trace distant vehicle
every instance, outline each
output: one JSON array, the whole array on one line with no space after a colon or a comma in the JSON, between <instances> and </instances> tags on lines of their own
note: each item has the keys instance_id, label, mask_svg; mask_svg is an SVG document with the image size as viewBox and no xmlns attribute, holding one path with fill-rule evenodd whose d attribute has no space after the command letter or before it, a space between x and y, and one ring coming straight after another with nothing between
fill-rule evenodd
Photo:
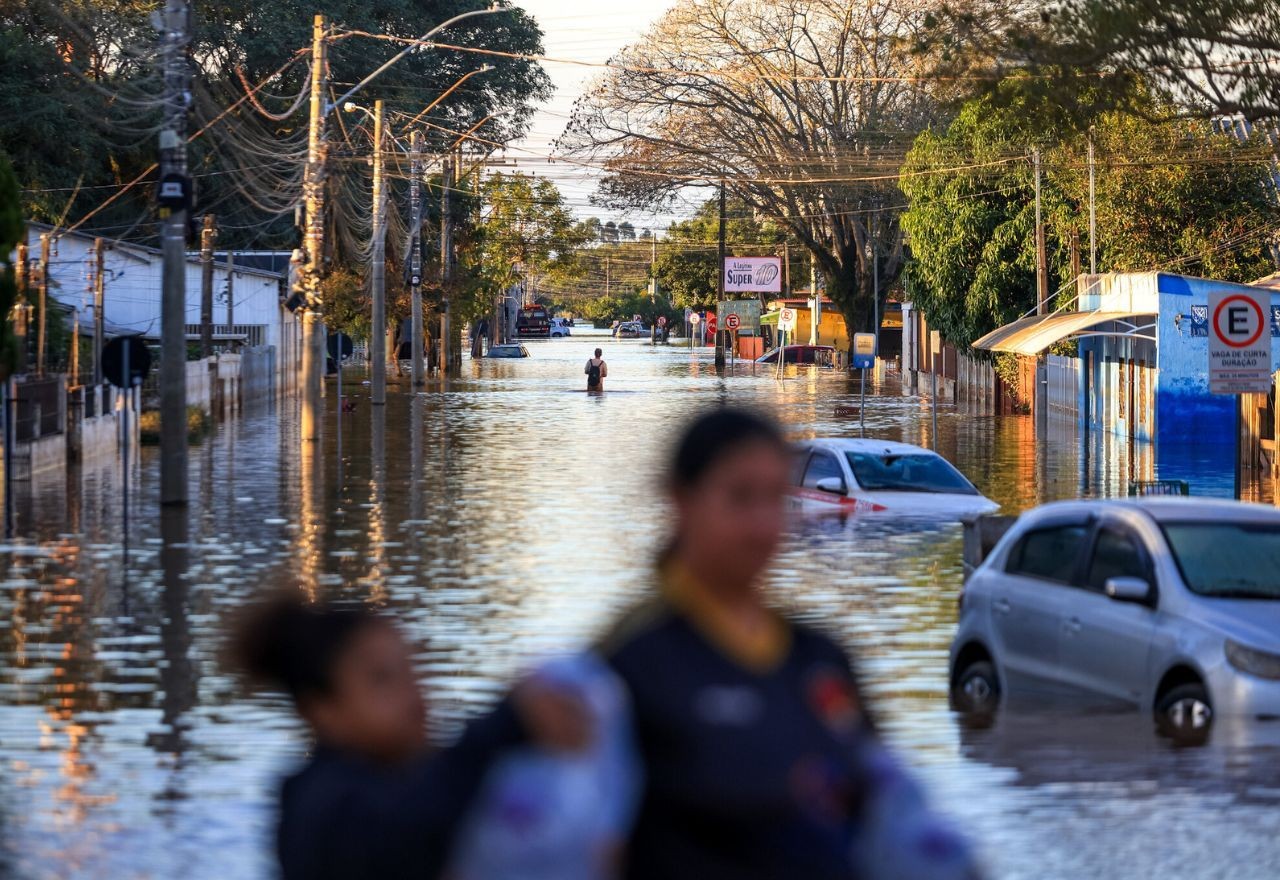
<instances>
[{"instance_id":1,"label":"distant vehicle","mask_svg":"<svg viewBox=\"0 0 1280 880\"><path fill-rule=\"evenodd\" d=\"M833 346L815 345L786 345L784 356L784 364L814 364L827 367L833 366L835 350ZM779 348L775 348L756 359L756 363L767 364L776 364L778 360Z\"/></svg>"},{"instance_id":2,"label":"distant vehicle","mask_svg":"<svg viewBox=\"0 0 1280 880\"><path fill-rule=\"evenodd\" d=\"M522 307L517 313L516 328L517 335L522 338L549 338L551 334L551 318L545 307L533 303Z\"/></svg>"},{"instance_id":3,"label":"distant vehicle","mask_svg":"<svg viewBox=\"0 0 1280 880\"><path fill-rule=\"evenodd\" d=\"M488 350L486 357L491 358L525 358L531 356L528 350L524 345L517 343L508 343L491 346Z\"/></svg>"},{"instance_id":4,"label":"distant vehicle","mask_svg":"<svg viewBox=\"0 0 1280 880\"><path fill-rule=\"evenodd\" d=\"M631 321L619 324L612 334L617 338L644 338L648 337L649 333L648 329L640 322Z\"/></svg>"},{"instance_id":5,"label":"distant vehicle","mask_svg":"<svg viewBox=\"0 0 1280 880\"><path fill-rule=\"evenodd\" d=\"M552 338L556 338L567 337L571 335L572 322L568 319L557 317L550 318L550 328L549 333Z\"/></svg>"},{"instance_id":6,"label":"distant vehicle","mask_svg":"<svg viewBox=\"0 0 1280 880\"><path fill-rule=\"evenodd\" d=\"M1161 731L1189 743L1206 740L1215 715L1280 720L1280 511L1270 507L1197 498L1150 497L1121 500L1061 502L1024 512L974 571L962 593L958 629L952 646L950 683L953 706L971 718L991 718L1004 702L1020 695L1077 698L1152 712Z\"/></svg>"},{"instance_id":7,"label":"distant vehicle","mask_svg":"<svg viewBox=\"0 0 1280 880\"><path fill-rule=\"evenodd\" d=\"M793 494L797 508L806 511L884 512L956 519L994 512L999 506L982 495L965 476L945 459L933 451L909 444L865 439L816 439L798 446Z\"/></svg>"}]
</instances>

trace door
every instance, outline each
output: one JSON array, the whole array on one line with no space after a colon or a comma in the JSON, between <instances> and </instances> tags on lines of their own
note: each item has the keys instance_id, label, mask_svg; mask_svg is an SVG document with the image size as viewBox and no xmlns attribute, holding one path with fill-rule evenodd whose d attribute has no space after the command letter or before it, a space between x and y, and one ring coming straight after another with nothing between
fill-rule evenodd
<instances>
[{"instance_id":1,"label":"door","mask_svg":"<svg viewBox=\"0 0 1280 880\"><path fill-rule=\"evenodd\" d=\"M845 502L848 486L843 469L833 453L819 449L813 451L804 470L798 494L806 508L815 509L837 509ZM819 483L825 480L837 481L841 491L837 493L825 491L818 488Z\"/></svg>"},{"instance_id":2,"label":"door","mask_svg":"<svg viewBox=\"0 0 1280 880\"><path fill-rule=\"evenodd\" d=\"M991 616L998 656L997 661L1011 690L1032 694L1055 694L1063 692L1059 656L1059 644L1063 614L1070 598L1090 532L1090 523L1081 520L1044 525L1027 531L1010 550L1003 574L994 574L991 595Z\"/></svg>"},{"instance_id":3,"label":"door","mask_svg":"<svg viewBox=\"0 0 1280 880\"><path fill-rule=\"evenodd\" d=\"M1083 577L1064 613L1060 645L1060 655L1063 671L1072 688L1103 702L1127 705L1138 705L1147 689L1149 653L1155 626L1153 605L1113 600L1105 594L1105 583L1111 577L1135 577L1153 583L1152 566L1140 540L1123 524L1104 522L1097 530Z\"/></svg>"}]
</instances>

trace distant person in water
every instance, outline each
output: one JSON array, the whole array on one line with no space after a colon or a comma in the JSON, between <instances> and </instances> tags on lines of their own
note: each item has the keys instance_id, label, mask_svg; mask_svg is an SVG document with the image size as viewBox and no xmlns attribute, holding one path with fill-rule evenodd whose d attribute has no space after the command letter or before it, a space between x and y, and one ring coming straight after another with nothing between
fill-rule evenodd
<instances>
[{"instance_id":1,"label":"distant person in water","mask_svg":"<svg viewBox=\"0 0 1280 880\"><path fill-rule=\"evenodd\" d=\"M413 667L411 650L392 621L361 606L336 607L283 598L248 613L235 646L239 665L255 682L287 693L314 736L307 763L285 781L281 795L277 845L282 880L435 880L444 870L456 831L490 765L506 751L532 742L551 749L579 749L591 735L587 711L569 696L532 680L521 684L490 714L472 723L452 746L432 752L426 747L427 707Z\"/></svg>"},{"instance_id":2,"label":"distant person in water","mask_svg":"<svg viewBox=\"0 0 1280 880\"><path fill-rule=\"evenodd\" d=\"M587 392L594 392L603 391L603 381L608 375L607 365L602 357L602 349L596 348L592 358L587 361L584 371L587 376Z\"/></svg>"}]
</instances>

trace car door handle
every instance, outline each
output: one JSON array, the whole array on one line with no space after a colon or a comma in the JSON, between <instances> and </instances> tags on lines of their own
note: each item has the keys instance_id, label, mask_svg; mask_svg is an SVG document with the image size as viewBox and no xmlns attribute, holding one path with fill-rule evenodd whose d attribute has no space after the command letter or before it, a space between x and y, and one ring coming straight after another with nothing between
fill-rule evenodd
<instances>
[{"instance_id":1,"label":"car door handle","mask_svg":"<svg viewBox=\"0 0 1280 880\"><path fill-rule=\"evenodd\" d=\"M1064 622L1064 628L1068 634L1072 634L1079 633L1082 628L1082 624L1078 617L1072 617Z\"/></svg>"},{"instance_id":2,"label":"car door handle","mask_svg":"<svg viewBox=\"0 0 1280 880\"><path fill-rule=\"evenodd\" d=\"M1012 604L1006 599L1002 598L998 598L993 601L993 608L997 613L1004 614L1008 614L1012 609Z\"/></svg>"}]
</instances>

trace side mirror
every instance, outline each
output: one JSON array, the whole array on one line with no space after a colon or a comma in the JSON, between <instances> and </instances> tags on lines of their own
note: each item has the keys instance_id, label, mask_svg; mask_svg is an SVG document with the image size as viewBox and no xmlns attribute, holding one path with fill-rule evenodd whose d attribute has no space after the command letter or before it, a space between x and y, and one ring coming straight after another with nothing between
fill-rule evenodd
<instances>
[{"instance_id":1,"label":"side mirror","mask_svg":"<svg viewBox=\"0 0 1280 880\"><path fill-rule=\"evenodd\" d=\"M1117 601L1138 602L1145 602L1150 595L1151 589L1150 584L1142 578L1130 577L1114 577L1107 580L1104 588L1107 596Z\"/></svg>"},{"instance_id":2,"label":"side mirror","mask_svg":"<svg viewBox=\"0 0 1280 880\"><path fill-rule=\"evenodd\" d=\"M817 490L828 493L842 496L846 494L845 488L842 480L836 477L829 477L819 480L816 484Z\"/></svg>"}]
</instances>

